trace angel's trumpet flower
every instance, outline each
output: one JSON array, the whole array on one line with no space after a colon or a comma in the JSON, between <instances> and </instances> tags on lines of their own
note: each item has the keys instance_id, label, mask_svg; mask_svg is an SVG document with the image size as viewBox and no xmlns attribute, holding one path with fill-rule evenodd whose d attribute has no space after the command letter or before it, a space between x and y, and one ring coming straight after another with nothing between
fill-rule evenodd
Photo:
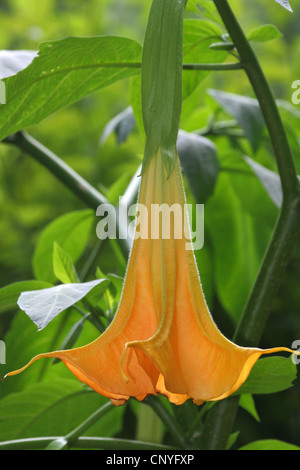
<instances>
[{"instance_id":1,"label":"angel's trumpet flower","mask_svg":"<svg viewBox=\"0 0 300 470\"><path fill-rule=\"evenodd\" d=\"M264 349L240 347L225 338L215 325L206 304L202 290L193 251L186 248L185 199L178 156L171 176L167 174L160 151L149 162L142 176L139 200L140 208L137 229L128 266L121 300L113 322L99 338L83 347L37 355L24 367L7 375L17 374L39 358L54 357L61 359L75 376L102 395L108 397L116 404L122 404L131 396L143 401L147 395L160 393L167 396L172 403L181 404L190 398L196 403L223 399L237 390L247 378L253 366L262 354L284 351L295 352L285 348ZM172 219L168 210L161 210L159 229L153 215L153 207L162 207L177 208ZM163 226L170 228L168 236L163 236Z\"/></svg>"}]
</instances>

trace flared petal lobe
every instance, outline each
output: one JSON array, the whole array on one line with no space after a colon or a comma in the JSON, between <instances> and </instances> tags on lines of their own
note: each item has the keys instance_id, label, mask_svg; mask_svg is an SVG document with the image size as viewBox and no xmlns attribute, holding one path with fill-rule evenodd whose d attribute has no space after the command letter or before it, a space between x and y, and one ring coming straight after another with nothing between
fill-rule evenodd
<instances>
[{"instance_id":1,"label":"flared petal lobe","mask_svg":"<svg viewBox=\"0 0 300 470\"><path fill-rule=\"evenodd\" d=\"M172 403L181 404L191 397L198 405L206 401L223 399L238 389L247 378L253 366L261 355L282 350L294 352L284 348L266 350L239 347L224 337L215 324L205 302L193 251L189 249L190 239L182 178L178 156L173 171L169 177L159 151L150 161L143 173L140 191L136 233L129 261L120 303L113 322L99 338L84 347L38 355L24 367L7 375L16 375L37 359L49 357L56 357L62 360L74 375L99 393L109 398L116 404L123 404L130 396L142 401L148 394L165 394Z\"/></svg>"},{"instance_id":2,"label":"flared petal lobe","mask_svg":"<svg viewBox=\"0 0 300 470\"><path fill-rule=\"evenodd\" d=\"M193 251L187 248L190 244L190 234L187 228L187 216L184 191L179 161L177 157L174 172L168 177L161 158L158 154L149 164L155 168L155 190L152 198L153 204L164 205L165 211L161 211L159 238L151 240L153 257L152 263L153 277L152 285L156 308L159 313L159 325L154 337L144 340L137 340L127 344L127 348L138 349L149 357L161 373L156 386L158 392L166 395L172 403L181 404L190 397L199 404L205 401L223 399L238 389L247 378L253 366L261 355L283 350L291 351L285 348L279 348L267 350L240 347L225 338L214 323L205 301ZM171 237L164 237L163 227L170 227ZM152 218L151 223L155 226L159 223ZM174 214L172 221L170 216L171 208ZM157 286L154 281L156 275Z\"/></svg>"}]
</instances>

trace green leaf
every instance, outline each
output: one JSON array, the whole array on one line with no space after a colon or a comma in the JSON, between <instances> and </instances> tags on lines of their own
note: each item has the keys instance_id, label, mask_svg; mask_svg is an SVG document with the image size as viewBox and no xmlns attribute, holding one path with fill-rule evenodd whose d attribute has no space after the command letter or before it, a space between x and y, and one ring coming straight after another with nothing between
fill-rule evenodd
<instances>
[{"instance_id":1,"label":"green leaf","mask_svg":"<svg viewBox=\"0 0 300 470\"><path fill-rule=\"evenodd\" d=\"M80 282L74 265L71 256L62 249L59 244L55 240L53 251L53 271L57 279L61 282L65 284L71 283L75 283Z\"/></svg>"},{"instance_id":2,"label":"green leaf","mask_svg":"<svg viewBox=\"0 0 300 470\"><path fill-rule=\"evenodd\" d=\"M239 124L244 131L250 143L254 153L257 151L261 143L265 124L261 110L257 100L249 97L210 89L209 93L220 105L227 112L236 119Z\"/></svg>"},{"instance_id":3,"label":"green leaf","mask_svg":"<svg viewBox=\"0 0 300 470\"><path fill-rule=\"evenodd\" d=\"M184 21L183 40L183 63L222 63L228 56L228 52L223 50L211 49L210 47L219 37L221 42L222 32L219 26L214 23L205 20L185 19ZM184 70L182 74L182 86L183 100L190 96L198 86L208 75L211 71L198 71Z\"/></svg>"},{"instance_id":4,"label":"green leaf","mask_svg":"<svg viewBox=\"0 0 300 470\"><path fill-rule=\"evenodd\" d=\"M276 207L281 208L283 196L281 182L280 178L278 174L260 164L249 157L245 156L244 155L244 159L252 169L254 173L259 179Z\"/></svg>"},{"instance_id":5,"label":"green leaf","mask_svg":"<svg viewBox=\"0 0 300 470\"><path fill-rule=\"evenodd\" d=\"M205 203L208 198L213 194L218 176L219 172L219 164L215 146L210 140L192 133L188 133L180 130L178 135L177 144L178 155L179 155L183 171L186 176L192 192L195 198L196 202L200 204Z\"/></svg>"},{"instance_id":6,"label":"green leaf","mask_svg":"<svg viewBox=\"0 0 300 470\"><path fill-rule=\"evenodd\" d=\"M72 259L73 263L77 261L85 249L90 233L94 214L92 210L87 209L68 213L58 218L49 224L43 231L38 241L33 258L33 268L35 276L38 279L53 283L55 280L55 276L53 272L53 248L54 242L58 243L62 249L68 253Z\"/></svg>"},{"instance_id":7,"label":"green leaf","mask_svg":"<svg viewBox=\"0 0 300 470\"><path fill-rule=\"evenodd\" d=\"M12 320L9 330L4 338L6 349L6 364L0 366L0 377L13 370L18 369L26 364L35 356L40 353L58 350L63 341L73 325L83 317L72 308L64 312L47 325L48 327L38 332L36 326L24 312L19 310ZM50 380L60 378L68 378L73 377L62 362L55 367L52 367L52 360L45 359L37 362L32 365L28 371L13 377L8 377L3 383L0 379L0 391L1 397L5 396L11 393L16 393L25 390L28 386L43 380ZM80 336L75 345L79 347L89 343L99 336L99 332L91 322L86 322ZM60 435L59 431L56 435Z\"/></svg>"},{"instance_id":8,"label":"green leaf","mask_svg":"<svg viewBox=\"0 0 300 470\"><path fill-rule=\"evenodd\" d=\"M88 303L89 304L95 307L97 307L97 305L107 290L110 285L110 280L107 275L107 278L102 278L101 280L102 282L97 285L86 295L85 299Z\"/></svg>"},{"instance_id":9,"label":"green leaf","mask_svg":"<svg viewBox=\"0 0 300 470\"><path fill-rule=\"evenodd\" d=\"M20 392L11 394L0 401L0 418L1 422L0 435L0 441L21 438L47 436L63 436L73 430L99 408L107 402L107 398L84 388L79 380L71 378L57 378L35 384ZM106 415L88 430L84 435L94 435L98 432L102 436L112 436L120 430L124 407L119 407Z\"/></svg>"},{"instance_id":10,"label":"green leaf","mask_svg":"<svg viewBox=\"0 0 300 470\"><path fill-rule=\"evenodd\" d=\"M131 178L131 176L129 173L125 172L113 183L105 194L107 199L109 203L114 205L117 206L119 202L119 198L123 195L127 188Z\"/></svg>"},{"instance_id":11,"label":"green leaf","mask_svg":"<svg viewBox=\"0 0 300 470\"><path fill-rule=\"evenodd\" d=\"M263 451L270 450L300 450L300 447L299 447L295 445L278 440L271 440L265 439L267 440L260 440L252 442L238 449L239 450L265 450Z\"/></svg>"},{"instance_id":12,"label":"green leaf","mask_svg":"<svg viewBox=\"0 0 300 470\"><path fill-rule=\"evenodd\" d=\"M223 172L227 173L230 183L236 194L241 204L241 209L252 217L254 225L260 224L260 226L256 234L256 238L260 245L260 239L267 240L262 236L265 228L268 232L266 235L268 241L271 234L270 229L273 229L278 213L278 208L270 196L271 188L271 180L274 184L274 178L268 174L268 171L264 172L262 166L252 159L251 160L242 153L229 147L226 151L223 146L218 148L218 154L220 162L220 175ZM272 196L275 197L275 188L273 188ZM262 175L265 179L263 184ZM265 246L262 251L264 253Z\"/></svg>"},{"instance_id":13,"label":"green leaf","mask_svg":"<svg viewBox=\"0 0 300 470\"><path fill-rule=\"evenodd\" d=\"M256 409L254 400L251 394L243 394L240 396L239 405L239 406L246 410L256 421L260 422L260 419Z\"/></svg>"},{"instance_id":14,"label":"green leaf","mask_svg":"<svg viewBox=\"0 0 300 470\"><path fill-rule=\"evenodd\" d=\"M222 172L219 177L214 194L207 202L205 213L206 225L213 248L214 279L220 302L234 321L239 319L258 271L261 260L261 255L257 240L257 235L253 218L243 207L234 189L231 176Z\"/></svg>"},{"instance_id":15,"label":"green leaf","mask_svg":"<svg viewBox=\"0 0 300 470\"><path fill-rule=\"evenodd\" d=\"M286 358L277 356L279 357L271 357L258 360L250 373L248 378L244 384L239 389L235 394L267 394L279 392L290 388L293 382L297 377L297 368L290 358Z\"/></svg>"},{"instance_id":16,"label":"green leaf","mask_svg":"<svg viewBox=\"0 0 300 470\"><path fill-rule=\"evenodd\" d=\"M107 281L103 279L80 283L64 284L49 288L36 291L24 292L20 295L18 302L20 309L25 311L26 313L37 326L39 330L44 328L60 313L81 300L94 288L98 285Z\"/></svg>"},{"instance_id":17,"label":"green leaf","mask_svg":"<svg viewBox=\"0 0 300 470\"><path fill-rule=\"evenodd\" d=\"M269 24L265 25L262 25L258 27L251 31L248 35L248 41L257 42L265 42L282 37L282 34L275 25Z\"/></svg>"},{"instance_id":18,"label":"green leaf","mask_svg":"<svg viewBox=\"0 0 300 470\"><path fill-rule=\"evenodd\" d=\"M239 435L240 431L237 431L231 434L230 435L228 439L227 445L226 446L226 450L230 450L232 446L233 446L237 439Z\"/></svg>"},{"instance_id":19,"label":"green leaf","mask_svg":"<svg viewBox=\"0 0 300 470\"><path fill-rule=\"evenodd\" d=\"M220 17L216 8L213 2L209 0L188 0L186 10L188 11L192 11L193 13L197 13L200 15L210 19L221 24L221 22Z\"/></svg>"},{"instance_id":20,"label":"green leaf","mask_svg":"<svg viewBox=\"0 0 300 470\"><path fill-rule=\"evenodd\" d=\"M293 12L293 11L290 5L289 0L275 0L275 2L276 2L282 6L284 8L291 12Z\"/></svg>"},{"instance_id":21,"label":"green leaf","mask_svg":"<svg viewBox=\"0 0 300 470\"><path fill-rule=\"evenodd\" d=\"M38 55L28 67L17 74L4 80L6 87L6 105L1 107L0 126L0 140L7 136L42 120L46 117L60 109L65 107L91 93L115 82L135 74L138 70L132 66L141 60L141 47L136 41L122 37L114 36L101 36L86 38L70 37L54 41L42 43Z\"/></svg>"},{"instance_id":22,"label":"green leaf","mask_svg":"<svg viewBox=\"0 0 300 470\"><path fill-rule=\"evenodd\" d=\"M0 314L6 311L11 308L18 308L17 303L19 297L22 292L27 291L42 289L52 287L52 284L46 282L33 280L29 280L27 281L23 281L14 283L6 286L0 289Z\"/></svg>"},{"instance_id":23,"label":"green leaf","mask_svg":"<svg viewBox=\"0 0 300 470\"><path fill-rule=\"evenodd\" d=\"M96 275L97 279L106 279L109 284L109 288L105 291L103 299L101 299L101 306L107 313L110 320L113 316L119 303L121 295L123 288L124 279L117 275L110 273L106 275L102 273L101 269L97 266Z\"/></svg>"},{"instance_id":24,"label":"green leaf","mask_svg":"<svg viewBox=\"0 0 300 470\"><path fill-rule=\"evenodd\" d=\"M130 106L116 116L110 121L108 123L105 127L102 133L100 140L100 144L103 145L108 138L112 133L115 133L117 137L117 144L119 145L124 142L125 142L128 136L136 125L132 107Z\"/></svg>"}]
</instances>

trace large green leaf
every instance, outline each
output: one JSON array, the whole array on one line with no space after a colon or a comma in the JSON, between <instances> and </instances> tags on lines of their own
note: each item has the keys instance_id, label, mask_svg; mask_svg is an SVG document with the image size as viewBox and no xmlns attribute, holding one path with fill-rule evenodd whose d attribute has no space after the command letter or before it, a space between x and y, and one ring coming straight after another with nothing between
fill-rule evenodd
<instances>
[{"instance_id":1,"label":"large green leaf","mask_svg":"<svg viewBox=\"0 0 300 470\"><path fill-rule=\"evenodd\" d=\"M221 20L217 10L213 2L212 2L208 0L188 0L186 8L186 11L190 11L206 18L208 18L213 21L221 24Z\"/></svg>"},{"instance_id":2,"label":"large green leaf","mask_svg":"<svg viewBox=\"0 0 300 470\"><path fill-rule=\"evenodd\" d=\"M201 204L206 202L206 201L213 193L219 172L219 165L215 145L209 140L199 135L183 131L179 131L177 142L177 147L183 171L186 176L193 194L197 203Z\"/></svg>"},{"instance_id":3,"label":"large green leaf","mask_svg":"<svg viewBox=\"0 0 300 470\"><path fill-rule=\"evenodd\" d=\"M255 225L253 217L245 211L233 187L230 175L226 174L221 174L218 179L216 189L214 194L207 202L205 213L206 228L213 247L213 265L216 288L221 304L235 321L239 318L243 310L244 306L257 274L260 262L260 252L257 245Z\"/></svg>"},{"instance_id":4,"label":"large green leaf","mask_svg":"<svg viewBox=\"0 0 300 470\"><path fill-rule=\"evenodd\" d=\"M277 440L267 439L265 440L260 440L252 442L238 449L239 450L247 450L245 451L254 450L264 450L262 451L271 450L300 450L300 447L283 441Z\"/></svg>"},{"instance_id":5,"label":"large green leaf","mask_svg":"<svg viewBox=\"0 0 300 470\"><path fill-rule=\"evenodd\" d=\"M9 330L4 338L6 349L6 364L0 365L0 376L2 378L7 373L23 366L39 353L44 353L55 350L58 350L71 328L82 316L77 312L71 308L54 319L44 330L38 331L36 326L23 311L19 311L11 322ZM36 362L26 371L13 377L8 377L4 382L0 380L0 396L2 397L12 392L18 392L24 390L28 386L42 380L50 380L60 378L68 378L72 377L71 373L62 362L52 368L52 359L45 359ZM99 336L99 332L90 322L86 321L79 338L74 346L78 347L87 344L95 339Z\"/></svg>"},{"instance_id":6,"label":"large green leaf","mask_svg":"<svg viewBox=\"0 0 300 470\"><path fill-rule=\"evenodd\" d=\"M74 264L78 260L86 246L90 233L93 220L93 211L88 209L68 213L56 219L47 226L42 233L37 244L33 259L33 267L35 276L37 279L46 281L52 283L56 280L53 271L53 253L54 243L57 242L63 250L69 254Z\"/></svg>"},{"instance_id":7,"label":"large green leaf","mask_svg":"<svg viewBox=\"0 0 300 470\"><path fill-rule=\"evenodd\" d=\"M97 409L107 402L107 399L82 387L81 382L75 379L66 379L59 378L29 386L26 390L9 395L0 401L0 418L1 422L0 435L0 441L30 437L65 435L76 427ZM90 435L111 436L120 430L123 411L122 406L113 410L105 416L94 426L84 434Z\"/></svg>"},{"instance_id":8,"label":"large green leaf","mask_svg":"<svg viewBox=\"0 0 300 470\"><path fill-rule=\"evenodd\" d=\"M251 145L253 152L257 151L261 143L265 126L264 120L258 101L254 98L249 97L217 90L210 89L209 93L220 105L228 113L235 118L243 130Z\"/></svg>"},{"instance_id":9,"label":"large green leaf","mask_svg":"<svg viewBox=\"0 0 300 470\"><path fill-rule=\"evenodd\" d=\"M249 157L245 156L244 159L249 165L252 169L254 173L259 179L267 192L274 203L276 207L280 208L282 203L283 196L282 191L281 181L279 175L273 171L267 168L255 161Z\"/></svg>"},{"instance_id":10,"label":"large green leaf","mask_svg":"<svg viewBox=\"0 0 300 470\"><path fill-rule=\"evenodd\" d=\"M252 288L271 235L278 213L278 209L269 196L260 178L251 169L241 153L229 147L226 150L226 141L217 147L220 166L220 171L214 193L206 203L205 212L206 239L212 244L213 262L213 268L216 290L222 305L234 320L239 319Z\"/></svg>"},{"instance_id":11,"label":"large green leaf","mask_svg":"<svg viewBox=\"0 0 300 470\"><path fill-rule=\"evenodd\" d=\"M267 394L279 392L287 389L291 387L293 382L297 377L297 367L290 358L279 357L269 357L261 359L257 362L250 373L248 378L244 384L239 389L235 394Z\"/></svg>"},{"instance_id":12,"label":"large green leaf","mask_svg":"<svg viewBox=\"0 0 300 470\"><path fill-rule=\"evenodd\" d=\"M6 105L1 106L0 125L0 141L8 135L40 121L49 115L95 91L136 73L136 69L129 66L141 60L141 47L136 41L122 37L114 36L102 36L86 38L70 37L55 41L42 43L38 55L28 67L17 74L4 80L6 87Z\"/></svg>"},{"instance_id":13,"label":"large green leaf","mask_svg":"<svg viewBox=\"0 0 300 470\"><path fill-rule=\"evenodd\" d=\"M259 422L260 420L259 416L256 409L254 400L251 394L243 394L240 396L239 405L239 406L249 413L255 420Z\"/></svg>"},{"instance_id":14,"label":"large green leaf","mask_svg":"<svg viewBox=\"0 0 300 470\"><path fill-rule=\"evenodd\" d=\"M269 24L265 24L267 25L262 25L258 27L251 31L248 35L248 40L254 42L264 42L272 40L278 38L282 36L282 34L275 25Z\"/></svg>"}]
</instances>

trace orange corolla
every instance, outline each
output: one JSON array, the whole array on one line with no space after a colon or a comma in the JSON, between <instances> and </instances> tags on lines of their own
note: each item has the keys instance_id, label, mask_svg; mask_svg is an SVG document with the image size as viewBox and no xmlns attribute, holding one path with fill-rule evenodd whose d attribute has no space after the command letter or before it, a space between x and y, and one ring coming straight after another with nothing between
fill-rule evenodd
<instances>
[{"instance_id":1,"label":"orange corolla","mask_svg":"<svg viewBox=\"0 0 300 470\"><path fill-rule=\"evenodd\" d=\"M164 394L173 403L180 405L190 398L197 404L223 399L237 390L247 378L254 364L262 354L285 350L291 352L288 348L265 349L240 347L225 338L215 325L205 301L193 251L187 248L185 217L174 216L170 222L170 212L161 210L159 236L153 236L158 228L151 215L153 205L179 206L183 215L185 210L185 198L178 156L172 174L168 177L160 150L149 162L142 176L139 199L144 215L138 219L137 229L128 265L122 296L115 318L105 332L97 339L84 347L41 354L35 357L24 367L6 375L13 375L22 371L37 359L53 357L60 358L76 377L102 395L110 398L115 405L122 404L132 396L142 401L149 394ZM162 224L169 225L170 236L162 236Z\"/></svg>"}]
</instances>

